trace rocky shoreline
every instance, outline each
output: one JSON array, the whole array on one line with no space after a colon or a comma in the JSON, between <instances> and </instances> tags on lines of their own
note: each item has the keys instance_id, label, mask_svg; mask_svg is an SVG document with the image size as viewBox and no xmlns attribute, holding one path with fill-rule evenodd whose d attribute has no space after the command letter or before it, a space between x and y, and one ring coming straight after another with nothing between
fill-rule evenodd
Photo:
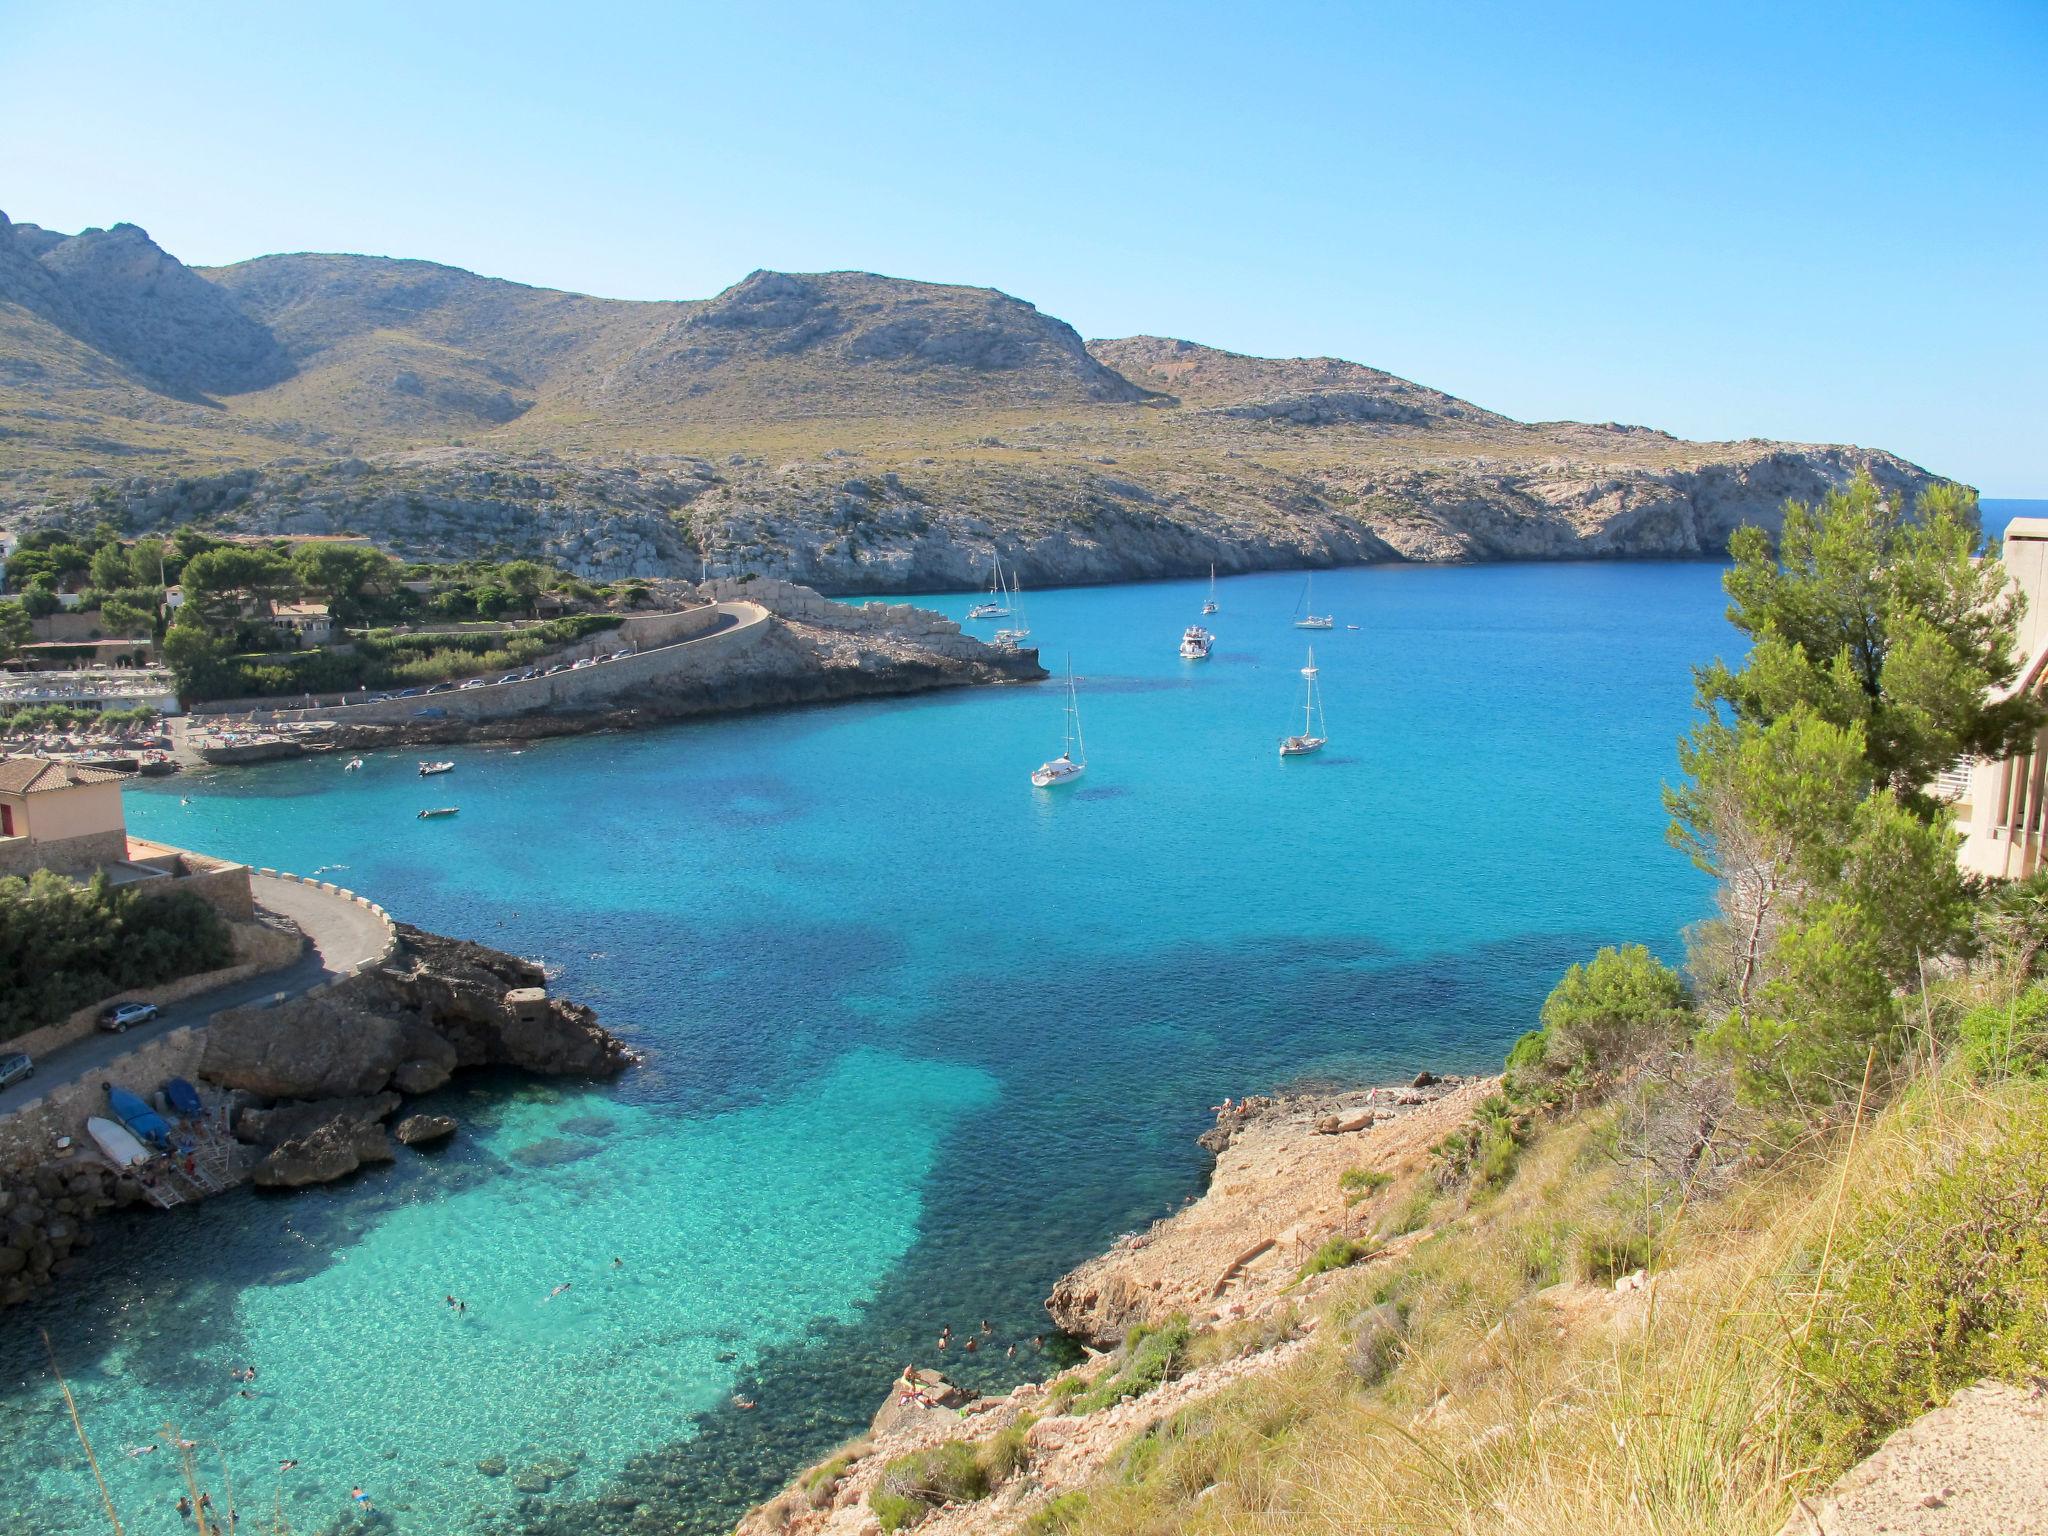
<instances>
[{"instance_id":1,"label":"rocky shoreline","mask_svg":"<svg viewBox=\"0 0 2048 1536\"><path fill-rule=\"evenodd\" d=\"M1191 1203L1060 1278L1046 1304L1055 1324L1085 1347L1086 1362L1002 1394L976 1398L927 1368L893 1384L867 1432L797 1478L739 1522L736 1536L872 1536L876 1494L886 1499L920 1455L974 1457L989 1483L982 1496L940 1503L916 1528L930 1536L1005 1536L1108 1469L1129 1442L1197 1401L1291 1363L1321 1326L1301 1308L1341 1275L1305 1273L1303 1260L1333 1239L1364 1233L1387 1218L1376 1191L1425 1170L1433 1149L1499 1081L1422 1073L1405 1085L1304 1091L1225 1101L1199 1142L1218 1157L1206 1190ZM1114 1370L1134 1329L1170 1326L1184 1318L1192 1336L1242 1340L1191 1358L1192 1369L1153 1388L1096 1405L1076 1390ZM1403 1252L1428 1234L1415 1229L1375 1246L1375 1257Z\"/></svg>"},{"instance_id":2,"label":"rocky shoreline","mask_svg":"<svg viewBox=\"0 0 2048 1536\"><path fill-rule=\"evenodd\" d=\"M369 722L353 719L349 708L276 712L287 728L307 735L275 738L260 734L273 720L258 714L248 727L259 735L236 747L208 749L203 760L213 766L234 766L321 751L360 752L394 747L513 742L640 728L696 718L977 686L1040 681L1048 675L1032 647L985 644L937 612L904 604L844 604L828 600L811 588L770 580L670 583L670 593L679 604L740 601L760 604L770 615L760 641L722 662L715 673L688 667L636 684L622 697L587 703L525 708L483 718L451 712L443 718Z\"/></svg>"},{"instance_id":3,"label":"rocky shoreline","mask_svg":"<svg viewBox=\"0 0 2048 1536\"><path fill-rule=\"evenodd\" d=\"M505 1066L541 1076L604 1079L618 1075L636 1059L582 1004L547 996L542 967L516 956L399 924L397 950L386 965L278 1005L223 1011L209 1025L198 1077L212 1112L203 1135L222 1156L222 1184L291 1188L330 1181L397 1155L392 1142L417 1146L444 1139L458 1129L450 1116L414 1114L385 1127L410 1095L432 1092L459 1070ZM69 1149L36 1165L0 1173L0 1307L24 1301L48 1284L76 1273L93 1240L92 1221L106 1211L149 1203L149 1192L134 1174L118 1173L95 1153Z\"/></svg>"}]
</instances>

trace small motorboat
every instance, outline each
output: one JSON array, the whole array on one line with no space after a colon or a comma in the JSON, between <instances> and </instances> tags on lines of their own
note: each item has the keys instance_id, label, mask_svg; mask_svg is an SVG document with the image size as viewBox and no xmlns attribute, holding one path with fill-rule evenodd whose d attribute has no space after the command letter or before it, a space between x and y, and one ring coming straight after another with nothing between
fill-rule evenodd
<instances>
[{"instance_id":1,"label":"small motorboat","mask_svg":"<svg viewBox=\"0 0 2048 1536\"><path fill-rule=\"evenodd\" d=\"M203 1102L192 1084L181 1077L173 1077L162 1086L165 1100L173 1111L186 1118L199 1118L205 1113Z\"/></svg>"},{"instance_id":2,"label":"small motorboat","mask_svg":"<svg viewBox=\"0 0 2048 1536\"><path fill-rule=\"evenodd\" d=\"M1179 654L1183 660L1200 660L1208 658L1214 638L1212 634L1200 625L1192 625L1185 631L1180 644Z\"/></svg>"},{"instance_id":3,"label":"small motorboat","mask_svg":"<svg viewBox=\"0 0 2048 1536\"><path fill-rule=\"evenodd\" d=\"M151 1154L133 1135L117 1123L101 1117L91 1117L85 1122L88 1135L118 1170L142 1165L150 1160Z\"/></svg>"},{"instance_id":4,"label":"small motorboat","mask_svg":"<svg viewBox=\"0 0 2048 1536\"><path fill-rule=\"evenodd\" d=\"M419 819L430 819L455 816L460 811L458 806L443 807L422 809L417 814Z\"/></svg>"},{"instance_id":5,"label":"small motorboat","mask_svg":"<svg viewBox=\"0 0 2048 1536\"><path fill-rule=\"evenodd\" d=\"M168 1150L170 1143L170 1129L164 1119L139 1096L125 1089L104 1085L111 1112L137 1139L161 1150Z\"/></svg>"},{"instance_id":6,"label":"small motorboat","mask_svg":"<svg viewBox=\"0 0 2048 1536\"><path fill-rule=\"evenodd\" d=\"M353 772L360 771L364 766L364 760L360 757L353 757L344 765L344 772Z\"/></svg>"},{"instance_id":7,"label":"small motorboat","mask_svg":"<svg viewBox=\"0 0 2048 1536\"><path fill-rule=\"evenodd\" d=\"M453 761L444 760L435 762L420 761L418 768L418 775L422 777L432 776L451 772L455 766Z\"/></svg>"}]
</instances>

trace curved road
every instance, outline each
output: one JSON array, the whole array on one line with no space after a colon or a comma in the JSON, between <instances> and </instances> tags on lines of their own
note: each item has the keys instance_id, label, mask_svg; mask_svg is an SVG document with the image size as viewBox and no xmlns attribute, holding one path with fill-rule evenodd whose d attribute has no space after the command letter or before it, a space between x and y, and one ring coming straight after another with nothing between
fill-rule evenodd
<instances>
[{"instance_id":1,"label":"curved road","mask_svg":"<svg viewBox=\"0 0 2048 1536\"><path fill-rule=\"evenodd\" d=\"M215 1012L266 999L281 992L294 996L382 955L386 934L382 918L350 899L323 889L251 873L252 892L259 907L295 921L311 942L307 951L292 965L221 987L166 1007L158 1018L119 1034L99 1032L36 1060L36 1076L0 1091L0 1116L40 1097L44 1088L65 1084L96 1068L105 1067L146 1040L183 1026L205 1023Z\"/></svg>"}]
</instances>

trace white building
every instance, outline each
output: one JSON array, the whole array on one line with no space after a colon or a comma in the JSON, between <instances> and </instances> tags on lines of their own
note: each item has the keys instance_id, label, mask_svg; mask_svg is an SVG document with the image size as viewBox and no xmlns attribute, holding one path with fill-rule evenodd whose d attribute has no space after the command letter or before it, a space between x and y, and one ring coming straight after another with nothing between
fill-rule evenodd
<instances>
[{"instance_id":1,"label":"white building","mask_svg":"<svg viewBox=\"0 0 2048 1536\"><path fill-rule=\"evenodd\" d=\"M1967 872L2002 878L2025 878L2041 865L2044 836L2048 836L2048 729L2042 730L2030 752L2000 761L1978 759L1962 764L1939 780L1938 791L1953 799L1957 821L1966 836L1960 859ZM2016 650L2025 661L2008 694L2048 688L2048 518L2017 518L2007 527L2000 558L2027 603L2016 637Z\"/></svg>"}]
</instances>

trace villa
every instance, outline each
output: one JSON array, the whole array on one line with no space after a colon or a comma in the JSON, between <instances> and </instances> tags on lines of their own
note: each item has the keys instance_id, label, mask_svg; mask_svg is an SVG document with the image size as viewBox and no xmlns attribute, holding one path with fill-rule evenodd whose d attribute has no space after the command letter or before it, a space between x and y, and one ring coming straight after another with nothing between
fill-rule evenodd
<instances>
[{"instance_id":1,"label":"villa","mask_svg":"<svg viewBox=\"0 0 2048 1536\"><path fill-rule=\"evenodd\" d=\"M1938 781L1935 791L1952 801L1958 826L1966 837L1959 857L1967 872L1996 878L2023 879L2040 867L2048 828L2048 729L2041 731L2029 752L2000 761L1965 760ZM2027 604L2018 629L2016 649L2025 662L2009 692L2048 689L2048 518L2016 518L2006 529L2000 557Z\"/></svg>"},{"instance_id":2,"label":"villa","mask_svg":"<svg viewBox=\"0 0 2048 1536\"><path fill-rule=\"evenodd\" d=\"M40 869L83 881L101 873L116 885L145 885L152 890L186 890L198 895L231 921L249 921L254 912L248 867L131 836L126 829L121 786L124 775L77 764L26 757L0 757L0 876L24 877Z\"/></svg>"}]
</instances>

